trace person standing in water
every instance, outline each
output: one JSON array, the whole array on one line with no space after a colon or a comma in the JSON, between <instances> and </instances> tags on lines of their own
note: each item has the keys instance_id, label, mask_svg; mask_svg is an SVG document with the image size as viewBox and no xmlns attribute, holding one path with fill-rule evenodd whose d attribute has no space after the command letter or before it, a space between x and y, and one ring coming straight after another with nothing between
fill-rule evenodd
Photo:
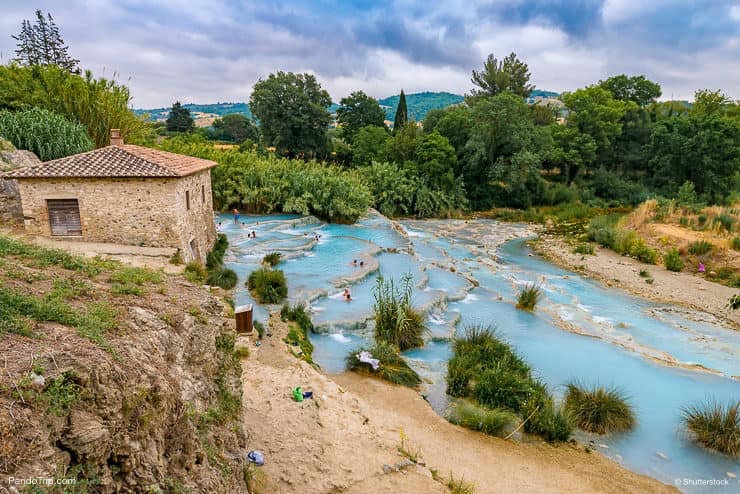
<instances>
[{"instance_id":1,"label":"person standing in water","mask_svg":"<svg viewBox=\"0 0 740 494\"><path fill-rule=\"evenodd\" d=\"M235 224L239 224L239 210L236 208L233 209L234 218L234 222Z\"/></svg>"}]
</instances>

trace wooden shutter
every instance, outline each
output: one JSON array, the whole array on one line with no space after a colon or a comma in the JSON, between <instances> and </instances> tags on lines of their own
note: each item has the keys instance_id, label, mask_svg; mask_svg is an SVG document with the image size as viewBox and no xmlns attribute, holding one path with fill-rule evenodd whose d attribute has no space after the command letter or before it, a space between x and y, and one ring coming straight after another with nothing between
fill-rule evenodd
<instances>
[{"instance_id":1,"label":"wooden shutter","mask_svg":"<svg viewBox=\"0 0 740 494\"><path fill-rule=\"evenodd\" d=\"M81 236L82 234L80 215L78 201L77 199L51 199L47 201L47 206L52 236Z\"/></svg>"}]
</instances>

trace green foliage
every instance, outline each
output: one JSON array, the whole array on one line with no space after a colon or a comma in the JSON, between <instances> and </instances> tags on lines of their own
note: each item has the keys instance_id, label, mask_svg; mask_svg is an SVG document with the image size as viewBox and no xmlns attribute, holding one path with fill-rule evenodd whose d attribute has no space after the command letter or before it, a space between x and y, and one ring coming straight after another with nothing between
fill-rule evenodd
<instances>
[{"instance_id":1,"label":"green foliage","mask_svg":"<svg viewBox=\"0 0 740 494\"><path fill-rule=\"evenodd\" d=\"M688 247L688 252L693 255L702 255L706 254L711 251L714 247L712 243L704 240L699 240L701 241L696 241L691 243Z\"/></svg>"},{"instance_id":2,"label":"green foliage","mask_svg":"<svg viewBox=\"0 0 740 494\"><path fill-rule=\"evenodd\" d=\"M740 236L739 236L732 238L730 245L733 250L735 250L740 251Z\"/></svg>"},{"instance_id":3,"label":"green foliage","mask_svg":"<svg viewBox=\"0 0 740 494\"><path fill-rule=\"evenodd\" d=\"M383 341L398 347L402 351L412 348L422 346L424 342L423 336L428 330L425 325L424 315L411 306L411 296L413 288L413 279L410 273L402 276L400 286L396 286L395 282L392 278L387 280L380 275L373 290L374 302L375 336L377 341Z\"/></svg>"},{"instance_id":4,"label":"green foliage","mask_svg":"<svg viewBox=\"0 0 740 494\"><path fill-rule=\"evenodd\" d=\"M5 258L8 256L15 256L20 257L27 261L31 261L34 266L39 267L57 266L66 269L81 272L91 277L100 273L101 269L96 261L88 261L79 256L75 256L66 251L59 249L51 249L25 243L6 236L0 235L0 258Z\"/></svg>"},{"instance_id":5,"label":"green foliage","mask_svg":"<svg viewBox=\"0 0 740 494\"><path fill-rule=\"evenodd\" d=\"M282 258L282 254L278 252L272 252L266 255L265 255L262 261L264 263L274 267L275 266L281 262Z\"/></svg>"},{"instance_id":6,"label":"green foliage","mask_svg":"<svg viewBox=\"0 0 740 494\"><path fill-rule=\"evenodd\" d=\"M706 206L706 203L700 201L696 193L694 184L690 181L686 181L679 188L676 195L676 203L679 207L683 207L687 208L693 212L698 212Z\"/></svg>"},{"instance_id":7,"label":"green foliage","mask_svg":"<svg viewBox=\"0 0 740 494\"><path fill-rule=\"evenodd\" d=\"M60 417L66 415L71 407L81 399L83 389L77 382L76 375L72 371L68 371L61 374L58 378L52 379L43 391L43 398L47 406L47 411Z\"/></svg>"},{"instance_id":8,"label":"green foliage","mask_svg":"<svg viewBox=\"0 0 740 494\"><path fill-rule=\"evenodd\" d=\"M452 105L456 105L464 101L463 97L459 95L446 92L420 92L422 93L405 94L408 116L415 121L423 121L428 112L435 109L442 109ZM400 94L378 100L378 102L385 111L385 120L393 121L400 99Z\"/></svg>"},{"instance_id":9,"label":"green foliage","mask_svg":"<svg viewBox=\"0 0 740 494\"><path fill-rule=\"evenodd\" d=\"M596 242L621 254L628 254L644 263L651 264L657 264L658 252L654 249L648 246L642 238L638 237L636 233L630 230L621 229L617 225L621 215L612 214L594 217L590 222L588 227L587 234L589 239Z\"/></svg>"},{"instance_id":10,"label":"green foliage","mask_svg":"<svg viewBox=\"0 0 740 494\"><path fill-rule=\"evenodd\" d=\"M371 125L361 128L353 138L352 151L352 162L353 166L359 166L368 165L376 161L383 161L386 154L386 150L390 137L388 131L383 127Z\"/></svg>"},{"instance_id":11,"label":"green foliage","mask_svg":"<svg viewBox=\"0 0 740 494\"><path fill-rule=\"evenodd\" d=\"M508 410L519 415L525 422L524 427L525 431L538 434L548 441L560 441L568 439L572 431L572 424L569 416L562 408L556 407L545 386L532 377L530 368L509 345L496 336L491 327L478 326L467 327L462 335L455 338L452 345L453 354L448 363L447 380L447 393L452 396L474 398L478 404L491 408L499 408Z\"/></svg>"},{"instance_id":12,"label":"green foliage","mask_svg":"<svg viewBox=\"0 0 740 494\"><path fill-rule=\"evenodd\" d=\"M257 332L259 340L263 338L265 333L265 328L263 323L257 320L254 320L253 326Z\"/></svg>"},{"instance_id":13,"label":"green foliage","mask_svg":"<svg viewBox=\"0 0 740 494\"><path fill-rule=\"evenodd\" d=\"M599 82L600 86L610 91L615 99L623 101L631 101L642 107L655 103L662 93L660 85L645 78L643 75L630 77L624 74L620 74Z\"/></svg>"},{"instance_id":14,"label":"green foliage","mask_svg":"<svg viewBox=\"0 0 740 494\"><path fill-rule=\"evenodd\" d=\"M237 283L237 274L231 269L220 265L208 271L208 275L206 279L206 284L213 286L217 286L225 290L229 290L235 287Z\"/></svg>"},{"instance_id":15,"label":"green foliage","mask_svg":"<svg viewBox=\"0 0 740 494\"><path fill-rule=\"evenodd\" d=\"M609 171L604 168L597 168L592 175L591 188L597 197L614 201L614 205L636 205L644 201L648 198L648 190L638 182L628 181L616 173Z\"/></svg>"},{"instance_id":16,"label":"green foliage","mask_svg":"<svg viewBox=\"0 0 740 494\"><path fill-rule=\"evenodd\" d=\"M355 135L363 128L369 126L375 126L381 128L385 127L384 121L385 114L378 103L374 98L368 96L362 91L356 91L341 100L340 105L336 112L338 122L342 127L345 138L348 143L353 143Z\"/></svg>"},{"instance_id":17,"label":"green foliage","mask_svg":"<svg viewBox=\"0 0 740 494\"><path fill-rule=\"evenodd\" d=\"M708 448L733 457L740 455L740 400L723 404L717 401L707 401L707 402L683 408L683 422L692 435L693 439Z\"/></svg>"},{"instance_id":18,"label":"green foliage","mask_svg":"<svg viewBox=\"0 0 740 494\"><path fill-rule=\"evenodd\" d=\"M313 365L312 354L314 348L308 336L310 332L314 331L314 327L303 305L297 305L291 308L286 303L282 308L280 313L282 321L293 321L289 326L289 331L285 339L286 343L299 347L301 351L300 356L309 363Z\"/></svg>"},{"instance_id":19,"label":"green foliage","mask_svg":"<svg viewBox=\"0 0 740 494\"><path fill-rule=\"evenodd\" d=\"M599 386L588 388L577 382L572 382L567 385L567 391L565 397L565 407L577 426L581 429L593 433L604 434L612 432L621 432L633 429L637 423L634 412L625 393L619 388Z\"/></svg>"},{"instance_id":20,"label":"green foliage","mask_svg":"<svg viewBox=\"0 0 740 494\"><path fill-rule=\"evenodd\" d=\"M278 153L292 157L314 157L323 153L326 148L326 130L331 118L326 109L331 103L330 94L321 88L314 75L287 73L280 71L259 81L254 85L250 100L250 108L260 124L263 144L277 148Z\"/></svg>"},{"instance_id":21,"label":"green foliage","mask_svg":"<svg viewBox=\"0 0 740 494\"><path fill-rule=\"evenodd\" d=\"M417 373L409 367L405 360L401 356L397 347L386 342L378 340L375 344L369 347L358 348L349 353L345 359L346 367L347 370L375 376L393 383L413 388L417 387L421 383L421 379ZM359 361L357 355L366 350L376 359L380 361L377 371L373 371L371 365Z\"/></svg>"},{"instance_id":22,"label":"green foliage","mask_svg":"<svg viewBox=\"0 0 740 494\"><path fill-rule=\"evenodd\" d=\"M574 250L575 253L587 255L594 255L594 248L592 244L583 242L578 244L577 244Z\"/></svg>"},{"instance_id":23,"label":"green foliage","mask_svg":"<svg viewBox=\"0 0 740 494\"><path fill-rule=\"evenodd\" d=\"M213 246L206 257L206 267L210 270L217 268L223 264L223 258L228 247L228 240L225 234L218 234Z\"/></svg>"},{"instance_id":24,"label":"green foliage","mask_svg":"<svg viewBox=\"0 0 740 494\"><path fill-rule=\"evenodd\" d=\"M237 113L231 113L215 120L212 125L214 130L213 139L243 144L246 139L253 144L259 141L259 131L256 125L244 115Z\"/></svg>"},{"instance_id":25,"label":"green foliage","mask_svg":"<svg viewBox=\"0 0 740 494\"><path fill-rule=\"evenodd\" d=\"M517 421L517 416L508 410L496 408L492 409L479 406L466 400L458 400L453 404L447 417L451 423L474 430L480 431L486 434L497 436L501 436L505 430Z\"/></svg>"},{"instance_id":26,"label":"green foliage","mask_svg":"<svg viewBox=\"0 0 740 494\"><path fill-rule=\"evenodd\" d=\"M14 112L0 111L0 135L11 141L16 148L32 151L43 161L55 159L91 150L94 146L83 125L71 122L62 116L47 110L35 108L30 110Z\"/></svg>"},{"instance_id":27,"label":"green foliage","mask_svg":"<svg viewBox=\"0 0 740 494\"><path fill-rule=\"evenodd\" d=\"M163 282L163 277L161 272L151 270L147 268L133 267L121 267L110 274L109 282L114 283L142 285L146 283L159 284Z\"/></svg>"},{"instance_id":28,"label":"green foliage","mask_svg":"<svg viewBox=\"0 0 740 494\"><path fill-rule=\"evenodd\" d=\"M671 248L663 255L663 259L665 267L670 271L679 272L683 270L684 264L681 258L679 251L675 248Z\"/></svg>"},{"instance_id":29,"label":"green foliage","mask_svg":"<svg viewBox=\"0 0 740 494\"><path fill-rule=\"evenodd\" d=\"M393 130L395 133L408 123L408 114L406 101L405 94L403 90L401 90L398 105L395 112Z\"/></svg>"},{"instance_id":30,"label":"green foliage","mask_svg":"<svg viewBox=\"0 0 740 494\"><path fill-rule=\"evenodd\" d=\"M727 305L727 308L734 311L740 308L740 294L733 294L735 295L731 296Z\"/></svg>"},{"instance_id":31,"label":"green foliage","mask_svg":"<svg viewBox=\"0 0 740 494\"><path fill-rule=\"evenodd\" d=\"M286 279L282 270L276 270L265 268L261 268L252 272L249 276L246 285L250 291L260 303L278 303L287 297L288 289Z\"/></svg>"},{"instance_id":32,"label":"green foliage","mask_svg":"<svg viewBox=\"0 0 740 494\"><path fill-rule=\"evenodd\" d=\"M45 109L61 115L70 121L83 124L97 148L109 144L111 127L120 129L122 137L127 140L142 137L145 131L145 123L137 118L129 108L130 96L128 88L113 81L102 78L94 79L90 70L81 75L77 75L55 65L22 67L14 64L0 66L0 109L7 109L12 111L23 110L35 107Z\"/></svg>"},{"instance_id":33,"label":"green foliage","mask_svg":"<svg viewBox=\"0 0 740 494\"><path fill-rule=\"evenodd\" d=\"M208 272L206 268L202 263L195 261L190 261L186 266L184 270L183 275L186 279L193 283L198 284L204 284L208 276Z\"/></svg>"},{"instance_id":34,"label":"green foliage","mask_svg":"<svg viewBox=\"0 0 740 494\"><path fill-rule=\"evenodd\" d=\"M535 86L529 84L530 75L527 64L519 60L513 52L500 61L495 58L493 54L489 54L481 71L473 70L472 75L472 82L481 89L473 89L472 94L476 96L495 96L504 92L509 92L523 98L527 98Z\"/></svg>"},{"instance_id":35,"label":"green foliage","mask_svg":"<svg viewBox=\"0 0 740 494\"><path fill-rule=\"evenodd\" d=\"M517 302L516 307L523 310L529 311L533 311L536 305L542 297L543 295L541 287L534 284L527 284L524 288L520 290L517 296Z\"/></svg>"},{"instance_id":36,"label":"green foliage","mask_svg":"<svg viewBox=\"0 0 740 494\"><path fill-rule=\"evenodd\" d=\"M636 238L631 244L628 251L631 256L644 263L649 264L656 264L657 262L658 254L656 250L648 246L642 238Z\"/></svg>"},{"instance_id":37,"label":"green foliage","mask_svg":"<svg viewBox=\"0 0 740 494\"><path fill-rule=\"evenodd\" d=\"M175 132L187 132L193 130L195 126L194 120L190 114L190 112L187 108L183 108L180 102L176 101L172 106L170 113L166 121L166 127L168 131Z\"/></svg>"},{"instance_id":38,"label":"green foliage","mask_svg":"<svg viewBox=\"0 0 740 494\"><path fill-rule=\"evenodd\" d=\"M588 168L595 161L597 150L597 145L592 136L588 134L580 132L578 128L574 126L568 126L555 123L548 127L553 140L553 147L551 155L549 159L552 165L560 168L561 175L565 178L568 185L575 180L579 173Z\"/></svg>"},{"instance_id":39,"label":"green foliage","mask_svg":"<svg viewBox=\"0 0 740 494\"><path fill-rule=\"evenodd\" d=\"M723 211L722 213L713 219L713 225L718 225L722 229L728 232L732 232L735 221L735 218L729 214Z\"/></svg>"},{"instance_id":40,"label":"green foliage","mask_svg":"<svg viewBox=\"0 0 740 494\"><path fill-rule=\"evenodd\" d=\"M450 494L476 494L476 488L474 483L467 481L462 477L456 478L450 473L449 478L444 481L444 485L448 488Z\"/></svg>"},{"instance_id":41,"label":"green foliage","mask_svg":"<svg viewBox=\"0 0 740 494\"><path fill-rule=\"evenodd\" d=\"M224 209L236 206L245 211L256 213L283 212L287 213L312 214L322 219L335 222L353 222L366 212L372 201L371 193L355 171L346 171L336 166L279 158L273 155L263 156L254 151L244 152L233 150L217 150L203 141L195 139L169 139L163 143L162 148L168 151L214 160L220 165L212 170L212 183L215 207Z\"/></svg>"}]
</instances>

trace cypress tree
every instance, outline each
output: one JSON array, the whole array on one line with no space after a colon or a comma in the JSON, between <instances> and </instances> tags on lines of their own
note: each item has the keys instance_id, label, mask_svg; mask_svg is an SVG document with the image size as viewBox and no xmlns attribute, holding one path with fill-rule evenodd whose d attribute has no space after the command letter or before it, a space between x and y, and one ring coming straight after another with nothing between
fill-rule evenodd
<instances>
[{"instance_id":1,"label":"cypress tree","mask_svg":"<svg viewBox=\"0 0 740 494\"><path fill-rule=\"evenodd\" d=\"M402 127L407 123L408 119L406 100L405 95L403 90L401 90L399 101L394 120L394 132Z\"/></svg>"}]
</instances>

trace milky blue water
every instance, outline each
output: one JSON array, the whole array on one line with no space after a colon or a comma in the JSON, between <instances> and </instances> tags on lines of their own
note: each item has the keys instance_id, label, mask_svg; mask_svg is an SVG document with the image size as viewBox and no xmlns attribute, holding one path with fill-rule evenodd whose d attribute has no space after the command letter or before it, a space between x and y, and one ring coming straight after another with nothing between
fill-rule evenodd
<instances>
[{"instance_id":1,"label":"milky blue water","mask_svg":"<svg viewBox=\"0 0 740 494\"><path fill-rule=\"evenodd\" d=\"M681 408L711 398L726 401L740 399L740 383L731 376L740 376L740 335L708 315L645 301L554 266L530 253L522 238L532 234L523 226L485 221L404 221L396 228L380 215L372 214L355 225L328 225L311 218L286 215L241 217L246 225L234 224L231 215L222 215L219 229L228 235L231 244L224 262L239 273L240 287L236 294L236 304L253 303L242 283L267 252L280 251L286 259L279 265L288 278L290 303L309 303L313 321L322 333L310 336L315 346L314 359L328 372L342 372L346 354L372 338L372 289L378 275L399 278L406 272L414 275L414 305L426 311L431 338L424 347L403 353L411 365L429 382L422 391L432 406L442 414L447 404L444 377L450 353L448 338L469 323L492 324L526 359L559 398L567 382L576 378L587 384L614 384L627 390L638 417L638 427L627 434L603 437L579 433L580 440L594 440L597 450L632 469L671 484L677 479L729 479L730 487L679 487L688 492L740 492L739 480L726 477L728 471L740 476L739 462L704 450L687 439L680 426ZM517 310L513 304L518 289L530 281L541 285L546 295L533 314ZM256 318L266 321L268 308L255 304ZM350 288L353 300L348 303L340 296L344 287ZM364 268L352 264L355 259L366 263ZM246 237L254 229L257 239ZM499 242L513 238L498 248Z\"/></svg>"}]
</instances>

